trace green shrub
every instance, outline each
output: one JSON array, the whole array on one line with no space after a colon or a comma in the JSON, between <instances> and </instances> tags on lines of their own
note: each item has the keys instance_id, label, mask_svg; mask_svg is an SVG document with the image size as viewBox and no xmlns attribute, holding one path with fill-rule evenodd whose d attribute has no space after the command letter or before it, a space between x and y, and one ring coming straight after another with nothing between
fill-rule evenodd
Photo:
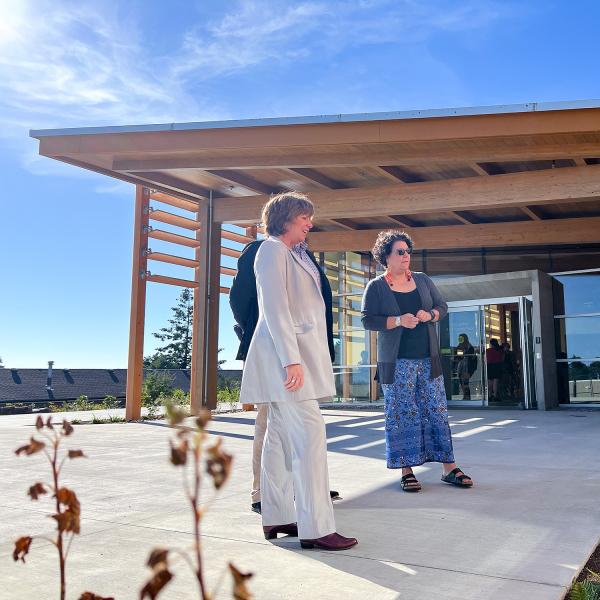
<instances>
[{"instance_id":1,"label":"green shrub","mask_svg":"<svg viewBox=\"0 0 600 600\"><path fill-rule=\"evenodd\" d=\"M225 380L222 385L217 391L217 403L226 403L232 405L239 403L240 391L240 387L238 383L230 383Z\"/></svg>"}]
</instances>

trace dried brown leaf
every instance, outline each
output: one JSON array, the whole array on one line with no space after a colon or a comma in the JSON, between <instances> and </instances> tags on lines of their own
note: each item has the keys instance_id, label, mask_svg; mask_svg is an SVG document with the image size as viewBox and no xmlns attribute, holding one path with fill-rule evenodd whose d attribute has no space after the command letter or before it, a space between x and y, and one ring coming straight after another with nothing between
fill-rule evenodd
<instances>
[{"instance_id":1,"label":"dried brown leaf","mask_svg":"<svg viewBox=\"0 0 600 600\"><path fill-rule=\"evenodd\" d=\"M80 534L80 519L79 515L75 513L72 510L68 509L63 512L52 515L50 516L57 521L59 531L64 532L72 532L76 534Z\"/></svg>"},{"instance_id":2,"label":"dried brown leaf","mask_svg":"<svg viewBox=\"0 0 600 600\"><path fill-rule=\"evenodd\" d=\"M15 541L15 547L13 553L13 560L16 561L20 560L25 563L24 557L28 554L30 546L32 542L32 537L25 536L21 537Z\"/></svg>"},{"instance_id":3,"label":"dried brown leaf","mask_svg":"<svg viewBox=\"0 0 600 600\"><path fill-rule=\"evenodd\" d=\"M28 494L32 500L38 500L39 496L48 493L48 492L44 486L40 481L31 486L28 491Z\"/></svg>"},{"instance_id":4,"label":"dried brown leaf","mask_svg":"<svg viewBox=\"0 0 600 600\"><path fill-rule=\"evenodd\" d=\"M59 531L64 532L72 532L78 534L80 533L80 504L74 491L64 487L58 490L56 497L59 503L66 506L67 510L51 516L57 521Z\"/></svg>"},{"instance_id":5,"label":"dried brown leaf","mask_svg":"<svg viewBox=\"0 0 600 600\"><path fill-rule=\"evenodd\" d=\"M30 443L26 445L22 446L15 450L15 454L19 455L23 453L27 455L31 455L36 453L42 451L45 446L44 442L37 440L33 437L30 438Z\"/></svg>"},{"instance_id":6,"label":"dried brown leaf","mask_svg":"<svg viewBox=\"0 0 600 600\"><path fill-rule=\"evenodd\" d=\"M253 573L243 573L236 568L232 563L229 563L229 568L233 578L233 598L236 600L252 600L253 597L246 585L247 581L253 576Z\"/></svg>"},{"instance_id":7,"label":"dried brown leaf","mask_svg":"<svg viewBox=\"0 0 600 600\"><path fill-rule=\"evenodd\" d=\"M68 457L69 459L73 459L81 457L86 457L86 456L82 450L69 450L68 453Z\"/></svg>"},{"instance_id":8,"label":"dried brown leaf","mask_svg":"<svg viewBox=\"0 0 600 600\"><path fill-rule=\"evenodd\" d=\"M98 595L91 592L86 591L80 596L79 600L115 600L115 598L113 597L103 597Z\"/></svg>"},{"instance_id":9,"label":"dried brown leaf","mask_svg":"<svg viewBox=\"0 0 600 600\"><path fill-rule=\"evenodd\" d=\"M46 427L49 429L53 430L54 428L52 420L52 415L48 416L46 423Z\"/></svg>"},{"instance_id":10,"label":"dried brown leaf","mask_svg":"<svg viewBox=\"0 0 600 600\"><path fill-rule=\"evenodd\" d=\"M71 424L68 420L64 419L62 423L62 431L65 436L69 436L73 433L74 429Z\"/></svg>"},{"instance_id":11,"label":"dried brown leaf","mask_svg":"<svg viewBox=\"0 0 600 600\"><path fill-rule=\"evenodd\" d=\"M171 457L170 458L172 464L176 466L182 466L186 464L187 460L188 450L189 446L187 438L180 442L179 446L174 446L170 440Z\"/></svg>"},{"instance_id":12,"label":"dried brown leaf","mask_svg":"<svg viewBox=\"0 0 600 600\"><path fill-rule=\"evenodd\" d=\"M38 431L44 428L44 423L43 419L39 414L36 420L35 425L35 426Z\"/></svg>"},{"instance_id":13,"label":"dried brown leaf","mask_svg":"<svg viewBox=\"0 0 600 600\"><path fill-rule=\"evenodd\" d=\"M207 449L208 457L206 463L207 472L211 475L216 489L220 489L227 480L231 471L233 456L223 451L221 447L222 445L222 440L220 437L215 444Z\"/></svg>"},{"instance_id":14,"label":"dried brown leaf","mask_svg":"<svg viewBox=\"0 0 600 600\"><path fill-rule=\"evenodd\" d=\"M168 568L168 556L169 550L164 548L154 548L151 552L147 562L147 566L153 569L157 570L162 570Z\"/></svg>"},{"instance_id":15,"label":"dried brown leaf","mask_svg":"<svg viewBox=\"0 0 600 600\"><path fill-rule=\"evenodd\" d=\"M206 409L202 409L194 421L199 429L204 429L206 425L211 419L211 414L210 410Z\"/></svg>"},{"instance_id":16,"label":"dried brown leaf","mask_svg":"<svg viewBox=\"0 0 600 600\"><path fill-rule=\"evenodd\" d=\"M156 572L140 591L140 600L144 600L147 596L151 600L155 600L160 592L169 582L173 578L173 574L168 569L164 569Z\"/></svg>"}]
</instances>

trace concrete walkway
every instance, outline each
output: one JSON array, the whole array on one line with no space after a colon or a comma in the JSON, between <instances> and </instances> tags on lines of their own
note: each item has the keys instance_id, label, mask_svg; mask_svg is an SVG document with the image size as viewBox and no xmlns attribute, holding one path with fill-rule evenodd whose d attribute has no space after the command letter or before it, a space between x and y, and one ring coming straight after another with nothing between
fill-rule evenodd
<instances>
[{"instance_id":1,"label":"concrete walkway","mask_svg":"<svg viewBox=\"0 0 600 600\"><path fill-rule=\"evenodd\" d=\"M440 466L433 463L416 470L424 488L421 494L407 494L399 491L399 472L385 469L382 412L324 410L328 426L330 483L345 499L334 504L339 532L359 537L360 545L346 552L301 551L295 537L267 543L262 536L260 518L249 510L251 447L255 412L219 416L211 424L211 431L224 437L225 447L236 456L234 474L204 518L204 548L209 586L216 584L228 560L255 574L250 586L257 600L326 599L560 600L600 538L600 412L450 411L457 461L477 482L472 490L461 490L440 482ZM79 425L68 446L83 449L90 458L66 464L63 482L77 492L82 504L82 533L73 544L68 573L69 598L76 599L85 589L121 600L136 599L149 571L143 566L152 546L189 546L191 522L182 494L181 473L168 463L168 439L173 433L161 423ZM12 563L12 540L21 535L51 533L49 499L33 502L25 495L29 486L48 475L42 456L16 457L11 450L26 442L33 431L33 416L0 417L0 598L21 600L58 598L55 551L46 541L34 542L26 564ZM182 562L162 598L185 600L197 597L192 579ZM231 598L228 574L217 598Z\"/></svg>"}]
</instances>

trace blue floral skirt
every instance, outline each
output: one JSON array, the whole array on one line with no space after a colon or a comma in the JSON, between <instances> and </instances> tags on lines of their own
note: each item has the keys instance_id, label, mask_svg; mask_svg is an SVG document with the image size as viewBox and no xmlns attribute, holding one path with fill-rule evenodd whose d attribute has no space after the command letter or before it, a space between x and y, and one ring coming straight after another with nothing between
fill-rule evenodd
<instances>
[{"instance_id":1,"label":"blue floral skirt","mask_svg":"<svg viewBox=\"0 0 600 600\"><path fill-rule=\"evenodd\" d=\"M430 380L431 359L397 359L393 384L382 385L385 402L385 428L387 467L392 469L417 466L427 462L452 463L454 459L450 428L448 423L447 404L443 376Z\"/></svg>"}]
</instances>

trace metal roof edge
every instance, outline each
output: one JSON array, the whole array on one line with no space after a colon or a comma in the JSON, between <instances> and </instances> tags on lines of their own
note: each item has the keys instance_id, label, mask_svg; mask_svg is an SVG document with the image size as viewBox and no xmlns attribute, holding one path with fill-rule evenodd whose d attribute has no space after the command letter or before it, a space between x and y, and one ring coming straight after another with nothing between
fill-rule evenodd
<instances>
[{"instance_id":1,"label":"metal roof edge","mask_svg":"<svg viewBox=\"0 0 600 600\"><path fill-rule=\"evenodd\" d=\"M590 109L600 108L600 99L588 99L588 100L545 102L453 108L382 112L271 118L245 119L233 120L177 123L92 127L30 130L29 135L33 138L76 135L95 135L117 133L145 133L169 131L182 131L255 127L361 122L470 116L563 110Z\"/></svg>"}]
</instances>

